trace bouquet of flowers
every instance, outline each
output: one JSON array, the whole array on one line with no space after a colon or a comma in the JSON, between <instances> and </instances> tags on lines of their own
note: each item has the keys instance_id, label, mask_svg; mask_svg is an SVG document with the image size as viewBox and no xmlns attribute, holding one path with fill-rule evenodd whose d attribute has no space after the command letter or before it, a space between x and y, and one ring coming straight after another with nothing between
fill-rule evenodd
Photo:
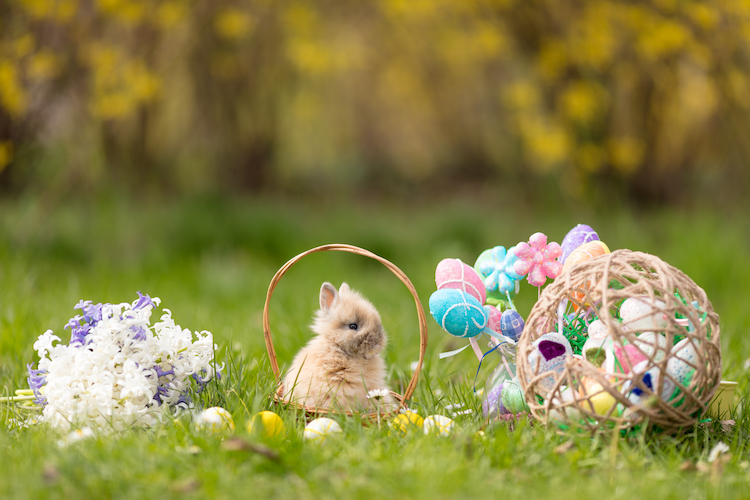
<instances>
[{"instance_id":1,"label":"bouquet of flowers","mask_svg":"<svg viewBox=\"0 0 750 500\"><path fill-rule=\"evenodd\" d=\"M61 343L61 339L50 330L41 335L33 346L40 357L37 369L28 364L28 381L35 397L35 402L43 407L41 420L56 428L67 430L72 426L87 425L104 429L120 430L132 426L149 426L160 420L160 407L188 409L192 404L187 393L191 386L200 392L214 376L220 376L213 361L216 347L210 331L192 333L176 324L169 309L164 309L160 321L151 326L150 319L154 309L161 301L138 292L138 299L131 304L95 304L90 301L81 301L74 307L82 312L70 319L65 328L72 330L69 344Z\"/></svg>"}]
</instances>

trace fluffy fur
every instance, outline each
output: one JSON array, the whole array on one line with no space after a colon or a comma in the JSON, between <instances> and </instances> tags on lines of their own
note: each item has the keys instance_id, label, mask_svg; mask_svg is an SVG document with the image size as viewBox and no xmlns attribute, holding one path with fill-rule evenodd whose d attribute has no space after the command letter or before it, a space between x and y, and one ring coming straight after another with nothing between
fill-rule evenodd
<instances>
[{"instance_id":1,"label":"fluffy fur","mask_svg":"<svg viewBox=\"0 0 750 500\"><path fill-rule=\"evenodd\" d=\"M292 365L283 382L285 398L308 406L320 408L337 408L353 410L373 409L375 405L367 396L368 390L387 389L385 364L379 353L386 345L387 340L378 311L371 303L344 283L337 292L334 286L326 282L320 288L320 305L311 328L316 336L295 356ZM394 402L390 394L380 400L380 409L390 409Z\"/></svg>"}]
</instances>

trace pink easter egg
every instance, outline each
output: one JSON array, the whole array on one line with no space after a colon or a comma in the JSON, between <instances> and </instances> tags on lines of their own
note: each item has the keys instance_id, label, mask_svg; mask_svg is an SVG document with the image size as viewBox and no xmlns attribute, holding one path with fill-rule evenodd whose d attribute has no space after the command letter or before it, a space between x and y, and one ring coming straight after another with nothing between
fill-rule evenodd
<instances>
[{"instance_id":1,"label":"pink easter egg","mask_svg":"<svg viewBox=\"0 0 750 500\"><path fill-rule=\"evenodd\" d=\"M639 350L635 345L629 344L621 347L619 344L615 344L614 349L615 356L619 366L616 367L616 371L622 371L626 374L630 373L631 367L636 365L643 361L648 359L646 355Z\"/></svg>"},{"instance_id":2,"label":"pink easter egg","mask_svg":"<svg viewBox=\"0 0 750 500\"><path fill-rule=\"evenodd\" d=\"M457 289L469 294L478 300L480 304L484 304L486 300L486 290L482 279L472 267L464 263L458 259L452 259L448 258L441 261L437 266L435 276L436 285L438 290L447 289Z\"/></svg>"},{"instance_id":3,"label":"pink easter egg","mask_svg":"<svg viewBox=\"0 0 750 500\"><path fill-rule=\"evenodd\" d=\"M489 328L497 333L502 334L501 327L502 312L498 308L494 306L488 305L484 305L483 308L488 319L487 325Z\"/></svg>"}]
</instances>

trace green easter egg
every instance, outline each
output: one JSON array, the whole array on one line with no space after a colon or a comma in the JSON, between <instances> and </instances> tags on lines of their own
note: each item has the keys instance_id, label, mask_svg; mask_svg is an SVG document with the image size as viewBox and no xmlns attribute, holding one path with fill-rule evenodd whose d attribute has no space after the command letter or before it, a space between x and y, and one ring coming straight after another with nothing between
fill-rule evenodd
<instances>
[{"instance_id":1,"label":"green easter egg","mask_svg":"<svg viewBox=\"0 0 750 500\"><path fill-rule=\"evenodd\" d=\"M503 388L501 398L503 405L508 411L515 414L529 410L524 398L523 391L516 381L511 380L503 385Z\"/></svg>"}]
</instances>

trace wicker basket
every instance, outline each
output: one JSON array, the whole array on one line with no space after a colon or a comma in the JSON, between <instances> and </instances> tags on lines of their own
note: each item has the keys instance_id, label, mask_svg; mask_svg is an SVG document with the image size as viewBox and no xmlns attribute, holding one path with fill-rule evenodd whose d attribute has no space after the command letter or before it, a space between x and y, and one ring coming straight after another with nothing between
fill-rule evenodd
<instances>
[{"instance_id":1,"label":"wicker basket","mask_svg":"<svg viewBox=\"0 0 750 500\"><path fill-rule=\"evenodd\" d=\"M530 313L518 349L518 376L533 417L547 424L552 423L562 427L581 426L593 430L604 428L624 429L636 426L677 433L695 423L705 410L719 384L721 373L721 359L719 319L704 291L682 272L652 255L628 250L618 250L572 267L546 288ZM557 354L557 361L542 360L537 339L549 332L560 332L569 339L574 338L576 321L589 321L595 316L604 324L603 331L611 339L610 360L615 363L612 371L600 368L584 356ZM630 298L660 305L643 316L653 327L640 329L623 327L617 315L622 316L622 303ZM675 345L679 339L691 351L689 356ZM642 331L654 332L644 337Z\"/></svg>"},{"instance_id":2,"label":"wicker basket","mask_svg":"<svg viewBox=\"0 0 750 500\"><path fill-rule=\"evenodd\" d=\"M428 330L425 313L415 288L405 273L389 261L367 250L355 246L343 244L328 244L308 250L294 257L281 267L270 282L266 298L263 315L263 326L265 342L278 387L273 397L277 403L287 405L291 408L303 410L310 415L341 414L351 416L356 412L306 406L296 402L290 402L283 399L283 384L280 370L272 339L269 316L269 307L272 295L282 276L297 262L310 254L327 251L339 251L352 253L376 260L384 265L404 283L414 298L419 323L420 341L419 360L408 385L405 390L403 395L391 391L391 395L398 401L399 405L396 412L401 409L412 396L416 386L423 362L426 350ZM376 413L361 414L363 418L374 420L380 416Z\"/></svg>"}]
</instances>

